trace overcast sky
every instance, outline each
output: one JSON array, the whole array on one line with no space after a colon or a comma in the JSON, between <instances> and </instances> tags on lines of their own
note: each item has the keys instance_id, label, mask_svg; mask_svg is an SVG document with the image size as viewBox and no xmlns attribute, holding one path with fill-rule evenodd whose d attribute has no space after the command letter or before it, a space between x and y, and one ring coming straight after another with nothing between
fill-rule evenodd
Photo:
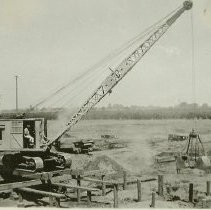
<instances>
[{"instance_id":1,"label":"overcast sky","mask_svg":"<svg viewBox=\"0 0 211 210\"><path fill-rule=\"evenodd\" d=\"M0 0L0 96L0 109L15 108L15 80L14 75L19 75L19 107L26 107L49 94L52 90L69 81L85 71L115 49L132 38L182 4L183 0L62 0ZM174 105L183 101L192 102L193 95L192 90L191 45L191 12L189 11L182 15L167 33L135 67L121 83L116 87L111 95L105 98L100 105L104 105L117 103L125 105L146 105L165 106ZM211 6L211 0L194 1L193 14L195 53L196 87L196 103L205 103L211 104ZM102 81L95 81L97 85Z\"/></svg>"}]
</instances>

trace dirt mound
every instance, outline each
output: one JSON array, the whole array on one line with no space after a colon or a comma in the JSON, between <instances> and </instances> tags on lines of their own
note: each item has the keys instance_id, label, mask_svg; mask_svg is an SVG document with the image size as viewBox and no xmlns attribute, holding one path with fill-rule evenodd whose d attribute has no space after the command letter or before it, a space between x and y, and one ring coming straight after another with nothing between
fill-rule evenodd
<instances>
[{"instance_id":1,"label":"dirt mound","mask_svg":"<svg viewBox=\"0 0 211 210\"><path fill-rule=\"evenodd\" d=\"M107 173L108 175L117 177L122 176L123 171L126 171L126 169L115 161L115 160L110 157L106 156L107 155L97 156L94 160L88 162L84 169L87 171L97 170L101 170Z\"/></svg>"}]
</instances>

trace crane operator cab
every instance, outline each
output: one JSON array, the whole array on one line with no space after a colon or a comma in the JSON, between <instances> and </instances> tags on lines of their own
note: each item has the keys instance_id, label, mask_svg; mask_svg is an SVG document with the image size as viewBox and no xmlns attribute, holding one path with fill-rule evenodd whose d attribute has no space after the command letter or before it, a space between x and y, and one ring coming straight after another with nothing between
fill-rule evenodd
<instances>
[{"instance_id":1,"label":"crane operator cab","mask_svg":"<svg viewBox=\"0 0 211 210\"><path fill-rule=\"evenodd\" d=\"M30 148L31 149L36 148L38 149L44 142L44 135L46 135L46 124L44 118L30 118L28 119L0 119L0 150L22 149Z\"/></svg>"},{"instance_id":2,"label":"crane operator cab","mask_svg":"<svg viewBox=\"0 0 211 210\"><path fill-rule=\"evenodd\" d=\"M72 161L72 157L68 154L58 152L45 148L46 144L47 128L47 121L43 118L25 118L23 119L0 119L0 176L5 180L10 180L10 177L17 176L19 177L23 175L44 171L51 171L62 170L66 168L70 168Z\"/></svg>"}]
</instances>

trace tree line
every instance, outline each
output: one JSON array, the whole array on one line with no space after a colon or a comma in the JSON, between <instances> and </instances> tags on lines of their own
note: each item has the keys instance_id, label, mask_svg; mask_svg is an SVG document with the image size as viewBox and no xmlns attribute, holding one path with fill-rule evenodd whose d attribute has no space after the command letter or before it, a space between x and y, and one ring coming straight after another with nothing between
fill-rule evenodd
<instances>
[{"instance_id":1,"label":"tree line","mask_svg":"<svg viewBox=\"0 0 211 210\"><path fill-rule=\"evenodd\" d=\"M84 118L90 120L93 119L118 119L116 120L125 119L191 119L195 118L202 119L211 119L211 106L205 103L201 105L196 104L190 104L183 102L175 106L166 107L150 106L145 107L141 106L124 106L120 104L109 105L105 107L96 107L91 110ZM28 111L27 109L19 110L19 113L16 113L15 110L5 110L0 112L0 118L19 118L23 117L30 118L42 117L50 120L57 119L63 112L67 118L71 118L72 114L78 109L74 107L74 111L72 110L60 108L44 108L40 110ZM23 113L27 113L24 116Z\"/></svg>"}]
</instances>

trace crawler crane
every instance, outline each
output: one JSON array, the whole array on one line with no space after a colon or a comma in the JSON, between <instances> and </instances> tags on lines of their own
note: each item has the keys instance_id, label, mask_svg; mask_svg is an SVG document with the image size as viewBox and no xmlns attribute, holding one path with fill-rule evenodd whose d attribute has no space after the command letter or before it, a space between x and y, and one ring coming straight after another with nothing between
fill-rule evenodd
<instances>
[{"instance_id":1,"label":"crawler crane","mask_svg":"<svg viewBox=\"0 0 211 210\"><path fill-rule=\"evenodd\" d=\"M36 140L36 148L31 149L25 148L13 148L15 149L7 148L0 151L0 174L5 176L9 175L13 175L15 171L19 170L35 172L38 171L45 171L62 169L66 167L71 167L71 155L65 153L53 152L51 147L53 147L59 150L59 143L62 136L73 128L73 126L77 123L98 103L107 95L111 92L116 85L125 77L142 58L145 54L149 52L153 45L157 43L159 39L163 36L178 18L186 11L192 8L192 1L185 1L182 6L175 10L153 31L149 34L147 39L141 44L115 68L111 72L105 79L84 103L63 129L54 139L46 141L45 135L41 132L34 131ZM28 119L18 119L13 121L12 128L14 132L11 135L19 133L23 138L23 125L25 124L29 125L29 131L31 128L30 126L35 122L35 127L40 127L46 124L40 119L38 125L35 121ZM3 124L4 121L0 121L0 129L4 135L8 131L7 124ZM23 142L18 145L22 146Z\"/></svg>"}]
</instances>

